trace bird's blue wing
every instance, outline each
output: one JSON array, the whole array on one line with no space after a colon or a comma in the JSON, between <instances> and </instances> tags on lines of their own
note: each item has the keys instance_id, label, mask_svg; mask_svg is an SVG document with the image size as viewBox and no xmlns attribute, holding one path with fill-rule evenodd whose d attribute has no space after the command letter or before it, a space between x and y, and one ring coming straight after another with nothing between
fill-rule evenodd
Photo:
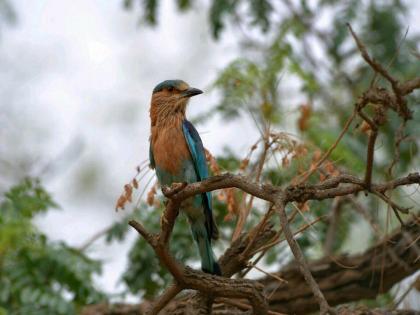
<instances>
[{"instance_id":1,"label":"bird's blue wing","mask_svg":"<svg viewBox=\"0 0 420 315\"><path fill-rule=\"evenodd\" d=\"M205 153L201 138L195 128L188 120L184 120L183 125L183 132L191 155L193 160L195 170L199 181L203 180L208 178L208 169L206 161ZM207 192L202 194L203 204L204 209L206 218L206 226L209 237L213 238L217 238L217 228L213 222L212 207L212 203L211 192Z\"/></svg>"},{"instance_id":2,"label":"bird's blue wing","mask_svg":"<svg viewBox=\"0 0 420 315\"><path fill-rule=\"evenodd\" d=\"M149 159L150 167L153 169L155 169L155 162L153 154L151 141L150 140L149 151Z\"/></svg>"}]
</instances>

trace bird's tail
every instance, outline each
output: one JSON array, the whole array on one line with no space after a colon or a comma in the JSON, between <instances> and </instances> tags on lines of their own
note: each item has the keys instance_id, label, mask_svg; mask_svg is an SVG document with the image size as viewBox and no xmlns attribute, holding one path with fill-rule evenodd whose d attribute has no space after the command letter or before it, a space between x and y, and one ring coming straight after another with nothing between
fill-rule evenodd
<instances>
[{"instance_id":1,"label":"bird's tail","mask_svg":"<svg viewBox=\"0 0 420 315\"><path fill-rule=\"evenodd\" d=\"M211 246L211 238L208 236L206 228L203 222L198 221L191 224L191 228L193 236L199 250L200 255L201 259L201 267L204 272L217 275L221 275L221 271L220 267L217 262Z\"/></svg>"}]
</instances>

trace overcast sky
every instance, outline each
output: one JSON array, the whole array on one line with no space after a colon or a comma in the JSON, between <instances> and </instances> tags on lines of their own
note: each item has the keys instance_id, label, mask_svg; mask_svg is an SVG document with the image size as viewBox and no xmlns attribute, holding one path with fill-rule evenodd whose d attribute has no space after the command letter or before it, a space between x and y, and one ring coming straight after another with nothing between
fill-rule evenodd
<instances>
[{"instance_id":1,"label":"overcast sky","mask_svg":"<svg viewBox=\"0 0 420 315\"><path fill-rule=\"evenodd\" d=\"M0 135L2 142L0 162L13 161L6 175L0 179L0 187L5 188L16 173L24 174L28 171L45 174L45 184L61 207L61 211L53 211L37 220L39 227L55 240L64 240L71 245L80 245L94 233L122 216L114 211L115 201L124 185L135 173L135 166L148 157L149 116L148 110L151 91L156 84L166 79L179 78L207 92L192 100L188 114L193 117L216 103L217 95L208 92L209 85L228 62L238 55L238 37L232 30L225 33L220 42L214 42L210 37L205 10L194 10L182 15L177 14L172 1L163 1L158 28L138 26L139 12L122 10L121 1L86 0L39 0L35 1L13 0L18 18L16 25L2 29L0 39ZM227 144L244 154L257 137L255 131L248 129L246 121L227 125L215 118L199 127L205 145L216 155ZM116 282L125 264L126 252L131 243L118 244L109 248L99 241L91 248L91 255L106 260L104 273L97 282L110 292L117 292Z\"/></svg>"}]
</instances>

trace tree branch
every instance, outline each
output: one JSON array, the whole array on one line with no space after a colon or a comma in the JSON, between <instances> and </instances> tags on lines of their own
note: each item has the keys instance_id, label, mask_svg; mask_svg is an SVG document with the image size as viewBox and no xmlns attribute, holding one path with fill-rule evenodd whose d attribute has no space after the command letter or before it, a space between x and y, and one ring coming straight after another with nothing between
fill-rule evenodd
<instances>
[{"instance_id":1,"label":"tree branch","mask_svg":"<svg viewBox=\"0 0 420 315\"><path fill-rule=\"evenodd\" d=\"M335 313L330 307L319 287L317 283L312 276L307 263L300 248L298 244L294 238L289 226L287 216L285 210L285 203L280 199L275 205L279 214L281 226L286 239L293 254L298 264L300 271L303 275L306 282L310 287L320 307L321 314L331 313Z\"/></svg>"},{"instance_id":2,"label":"tree branch","mask_svg":"<svg viewBox=\"0 0 420 315\"><path fill-rule=\"evenodd\" d=\"M407 223L403 230L399 229L390 236L386 237L363 253L351 255L343 255L335 257L328 257L309 263L309 269L330 305L337 305L365 299L374 299L380 294L384 293L405 278L415 273L420 267L419 251L420 245L420 217L417 216ZM306 283L299 268L295 263L291 263L275 275L287 281L287 283L280 282L270 276L265 277L259 280L266 292L275 291L268 301L270 311L291 314L305 314L318 311L318 304L310 288ZM144 307L137 305L109 305L102 304L86 307L82 313L84 315L145 315ZM162 311L161 315L185 314L184 309L186 305L191 303L191 296L188 295L188 299L183 298L173 301L173 305ZM349 315L370 314L367 309L364 313L357 309L350 309L346 306L337 310L338 314ZM236 309L225 306L225 314L241 314ZM391 250L401 260L405 261L405 266L397 262L391 254ZM381 275L382 261L384 261L383 272L382 291L380 286L381 280ZM387 251L383 251L384 244L389 247ZM221 314L217 308L212 314ZM416 314L413 312L401 314ZM234 301L247 301L234 299ZM383 311L377 314L385 314Z\"/></svg>"}]
</instances>

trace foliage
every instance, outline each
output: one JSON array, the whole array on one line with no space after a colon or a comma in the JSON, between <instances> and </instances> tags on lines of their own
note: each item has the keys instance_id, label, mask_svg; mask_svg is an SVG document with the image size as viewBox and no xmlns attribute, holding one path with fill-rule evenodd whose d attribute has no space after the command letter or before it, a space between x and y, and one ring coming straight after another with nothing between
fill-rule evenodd
<instances>
[{"instance_id":1,"label":"foliage","mask_svg":"<svg viewBox=\"0 0 420 315\"><path fill-rule=\"evenodd\" d=\"M0 28L4 22L4 24L10 24L15 23L17 18L16 13L13 6L12 5L8 0L0 0Z\"/></svg>"},{"instance_id":2,"label":"foliage","mask_svg":"<svg viewBox=\"0 0 420 315\"><path fill-rule=\"evenodd\" d=\"M0 314L75 314L79 307L91 303L97 302L105 296L93 286L93 275L100 272L100 262L92 260L76 249L69 247L65 243L49 241L47 237L34 226L33 221L34 217L56 206L50 196L43 188L38 180L28 178L6 192L0 202Z\"/></svg>"},{"instance_id":3,"label":"foliage","mask_svg":"<svg viewBox=\"0 0 420 315\"><path fill-rule=\"evenodd\" d=\"M252 0L244 1L226 0L213 0L209 10L209 20L214 38L218 39L225 28L227 20L232 19L245 7L246 11L250 18L249 25L258 26L261 30L266 31L269 29L270 23L270 14L272 7L271 1L265 0ZM143 0L138 2L140 8L143 12L141 19L143 21L150 25L155 26L158 20L158 6L160 2L159 0ZM180 11L186 11L192 8L197 1L189 0L177 0L177 6ZM124 8L132 10L134 7L135 0L124 0Z\"/></svg>"}]
</instances>

